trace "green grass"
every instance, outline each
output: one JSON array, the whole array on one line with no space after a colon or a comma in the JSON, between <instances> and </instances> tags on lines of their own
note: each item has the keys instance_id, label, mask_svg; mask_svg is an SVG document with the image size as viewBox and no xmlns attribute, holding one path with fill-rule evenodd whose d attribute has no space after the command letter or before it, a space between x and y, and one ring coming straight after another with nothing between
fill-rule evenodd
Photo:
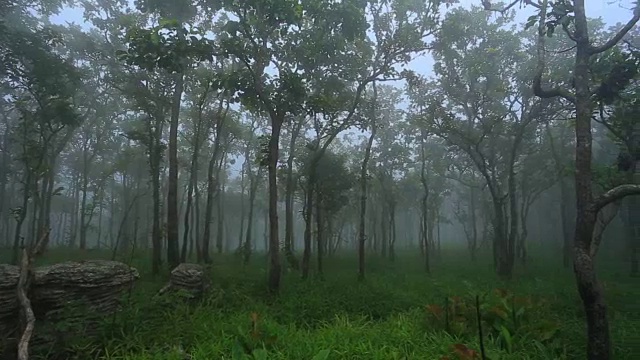
<instances>
[{"instance_id":1,"label":"green grass","mask_svg":"<svg viewBox=\"0 0 640 360\"><path fill-rule=\"evenodd\" d=\"M367 279L363 284L356 281L356 258L349 256L326 259L325 281L313 278L304 282L296 272L285 272L280 295L271 297L266 290L266 259L256 256L252 264L244 268L234 256L217 256L211 271L213 287L206 299L194 304L179 297L151 298L164 282L164 278L153 279L149 274L150 266L145 254L137 254L128 261L139 269L142 276L123 311L113 319L105 319L104 335L96 340L79 339L68 345L77 359L249 359L321 359L328 351L328 359L459 359L452 348L455 343L480 351L475 322L438 317L427 305L444 307L446 299L457 296L467 310L467 319L475 319L474 296L483 294L483 316L497 307L512 305L495 294L495 289L507 289L516 297L531 300L535 305L521 307L518 319L511 328L509 314L493 331L486 323L484 345L490 359L585 359L585 324L572 273L554 262L533 262L525 268L519 267L513 281L507 283L497 280L489 260L471 264L464 252L451 251L443 255L443 261L434 261L432 275L425 274L420 258L414 254L399 254L394 264L385 259L369 259ZM640 315L636 304L640 298L640 287L635 279L628 277L619 265L602 263L601 278L605 282L610 314L615 359L637 359L640 353ZM98 252L83 254L57 250L50 253L41 263L56 262L68 259L109 256ZM251 313L258 313L261 336L251 337ZM254 351L253 355L240 355L241 344ZM543 330L539 324L547 324L553 331ZM507 329L506 335L499 330L501 324Z\"/></svg>"}]
</instances>

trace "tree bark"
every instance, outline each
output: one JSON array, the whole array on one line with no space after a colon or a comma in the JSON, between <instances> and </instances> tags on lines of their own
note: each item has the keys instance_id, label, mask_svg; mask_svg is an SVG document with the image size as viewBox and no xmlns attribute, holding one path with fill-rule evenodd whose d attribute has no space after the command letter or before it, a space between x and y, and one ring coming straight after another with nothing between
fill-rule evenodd
<instances>
[{"instance_id":1,"label":"tree bark","mask_svg":"<svg viewBox=\"0 0 640 360\"><path fill-rule=\"evenodd\" d=\"M429 186L426 171L426 157L425 150L426 132L423 131L421 135L421 169L420 178L423 189L423 193L421 201L421 221L422 227L421 236L422 234L421 242L424 249L425 272L430 273L430 251L428 241L428 206Z\"/></svg>"},{"instance_id":2,"label":"tree bark","mask_svg":"<svg viewBox=\"0 0 640 360\"><path fill-rule=\"evenodd\" d=\"M365 250L366 234L365 232L366 226L365 222L366 218L368 173L367 169L371 155L371 151L377 128L375 122L375 110L371 120L371 133L369 137L365 151L365 155L361 166L360 179L360 208L359 221L358 244L359 271L358 276L358 281L363 281L365 278ZM374 99L377 99L377 88L374 81Z\"/></svg>"},{"instance_id":3,"label":"tree bark","mask_svg":"<svg viewBox=\"0 0 640 360\"><path fill-rule=\"evenodd\" d=\"M303 120L299 120L293 126L289 148L289 152L287 160L287 174L286 183L285 206L285 255L290 266L295 270L299 268L298 262L293 252L294 226L294 218L293 214L295 185L293 174L293 162L295 155L295 143L302 127Z\"/></svg>"},{"instance_id":4,"label":"tree bark","mask_svg":"<svg viewBox=\"0 0 640 360\"><path fill-rule=\"evenodd\" d=\"M284 120L283 117L272 118L271 124L272 126L268 147L269 151L268 166L269 205L269 264L268 287L273 292L279 291L281 274L281 267L279 255L278 226L277 204L278 200L277 179L277 168L279 149L279 140L281 131L281 127Z\"/></svg>"},{"instance_id":5,"label":"tree bark","mask_svg":"<svg viewBox=\"0 0 640 360\"><path fill-rule=\"evenodd\" d=\"M181 104L181 100L184 87L184 74L181 72L175 75L176 78L171 110L169 136L169 156L169 172L167 202L167 262L170 270L179 265L180 261L179 230L178 190L178 159L177 154L179 118Z\"/></svg>"},{"instance_id":6,"label":"tree bark","mask_svg":"<svg viewBox=\"0 0 640 360\"><path fill-rule=\"evenodd\" d=\"M311 166L309 170L306 189L305 207L304 218L305 222L304 239L304 244L302 264L302 278L304 279L308 278L310 267L311 248L312 228L314 192L315 174L315 167Z\"/></svg>"}]
</instances>

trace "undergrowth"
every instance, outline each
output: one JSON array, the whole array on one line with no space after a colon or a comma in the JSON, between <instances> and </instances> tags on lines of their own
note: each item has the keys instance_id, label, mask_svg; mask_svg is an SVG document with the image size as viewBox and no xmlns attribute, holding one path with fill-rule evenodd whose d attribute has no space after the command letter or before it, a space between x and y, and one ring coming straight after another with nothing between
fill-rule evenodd
<instances>
[{"instance_id":1,"label":"undergrowth","mask_svg":"<svg viewBox=\"0 0 640 360\"><path fill-rule=\"evenodd\" d=\"M497 281L490 262L469 263L463 253L444 254L442 261L436 261L432 275L424 273L419 257L408 253L398 255L399 261L391 263L386 259L369 259L367 279L362 284L356 281L356 258L347 256L327 259L325 280L316 279L302 280L297 272L285 271L282 289L278 296L269 295L266 289L266 259L256 257L251 265L245 267L232 255L217 258L211 270L212 291L198 303L189 302L178 295L153 297L165 282L166 275L155 279L149 275L150 266L144 253L125 260L139 269L142 276L133 291L125 297L122 312L104 320L99 339L76 337L55 352L63 358L86 359L168 360L241 359L381 359L419 359L454 360L481 359L480 329L485 359L585 359L584 317L571 273L555 264L534 263L518 270L512 282ZM607 264L602 274L610 307L615 359L637 359L640 353L640 315L634 305L640 296L637 280L619 274L616 266ZM54 262L76 258L100 258L108 255L97 252L81 254L57 251L49 255L43 262ZM476 319L480 312L481 330Z\"/></svg>"}]
</instances>

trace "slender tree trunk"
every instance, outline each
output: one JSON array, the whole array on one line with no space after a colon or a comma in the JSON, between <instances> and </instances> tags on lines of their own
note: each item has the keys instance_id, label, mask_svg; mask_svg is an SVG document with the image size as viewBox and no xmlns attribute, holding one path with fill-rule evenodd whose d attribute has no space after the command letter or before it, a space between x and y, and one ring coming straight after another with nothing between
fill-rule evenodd
<instances>
[{"instance_id":1,"label":"slender tree trunk","mask_svg":"<svg viewBox=\"0 0 640 360\"><path fill-rule=\"evenodd\" d=\"M561 149L558 149L555 143L553 135L547 122L545 128L549 141L556 171L559 181L559 186L560 196L559 207L562 229L562 237L563 241L562 246L563 262L564 268L569 268L572 258L572 242L571 229L569 221L569 191L564 174L564 165L561 159L564 146L562 146L562 138L560 144Z\"/></svg>"},{"instance_id":2,"label":"slender tree trunk","mask_svg":"<svg viewBox=\"0 0 640 360\"><path fill-rule=\"evenodd\" d=\"M295 270L299 268L298 260L295 257L293 252L294 226L294 212L293 214L294 199L295 185L293 173L293 162L295 155L295 144L301 129L303 121L299 120L294 125L292 131L287 162L286 194L285 195L285 253L289 266Z\"/></svg>"},{"instance_id":3,"label":"slender tree trunk","mask_svg":"<svg viewBox=\"0 0 640 360\"><path fill-rule=\"evenodd\" d=\"M31 177L32 179L31 171L25 168L23 180L24 186L23 191L21 211L17 214L13 245L13 249L12 264L17 265L20 253L20 246L21 234L22 226L26 217L28 208L28 204L30 196Z\"/></svg>"},{"instance_id":4,"label":"slender tree trunk","mask_svg":"<svg viewBox=\"0 0 640 360\"><path fill-rule=\"evenodd\" d=\"M87 234L87 230L88 224L86 224L87 202L87 197L89 178L90 167L92 163L94 156L89 157L88 151L88 134L85 134L87 137L83 142L82 156L83 162L83 166L81 178L81 187L82 195L80 209L80 250L86 250Z\"/></svg>"},{"instance_id":5,"label":"slender tree trunk","mask_svg":"<svg viewBox=\"0 0 640 360\"><path fill-rule=\"evenodd\" d=\"M204 259L203 248L201 233L202 228L201 223L202 219L201 208L201 200L200 191L198 186L197 175L194 178L194 185L195 207L195 238L196 256L196 260L198 263L202 263Z\"/></svg>"},{"instance_id":6,"label":"slender tree trunk","mask_svg":"<svg viewBox=\"0 0 640 360\"><path fill-rule=\"evenodd\" d=\"M471 255L471 260L475 262L476 260L477 243L478 235L476 211L476 197L475 190L472 185L470 188L470 202L469 200L470 207L472 238L472 242L470 247Z\"/></svg>"},{"instance_id":7,"label":"slender tree trunk","mask_svg":"<svg viewBox=\"0 0 640 360\"><path fill-rule=\"evenodd\" d=\"M75 171L72 180L73 193L72 198L73 196L73 203L71 216L70 227L70 234L68 246L71 247L75 247L76 245L77 230L78 222L78 214L79 208L78 210L79 188L80 188L78 176L79 176Z\"/></svg>"},{"instance_id":8,"label":"slender tree trunk","mask_svg":"<svg viewBox=\"0 0 640 360\"><path fill-rule=\"evenodd\" d=\"M317 254L316 252L317 260L317 265L318 277L322 280L324 276L323 271L323 261L325 246L325 238L322 208L320 198L316 202L316 224L317 232L316 236L317 246Z\"/></svg>"},{"instance_id":9,"label":"slender tree trunk","mask_svg":"<svg viewBox=\"0 0 640 360\"><path fill-rule=\"evenodd\" d=\"M310 268L311 246L312 230L313 209L314 205L313 202L315 175L315 167L311 166L309 171L306 189L306 193L304 219L305 223L304 238L304 245L302 265L302 278L304 279L308 278Z\"/></svg>"},{"instance_id":10,"label":"slender tree trunk","mask_svg":"<svg viewBox=\"0 0 640 360\"><path fill-rule=\"evenodd\" d=\"M104 203L103 205L104 199L104 195L105 191L104 187L103 187L100 193L100 207L98 219L97 238L97 246L99 250L102 246L102 233L103 217Z\"/></svg>"},{"instance_id":11,"label":"slender tree trunk","mask_svg":"<svg viewBox=\"0 0 640 360\"><path fill-rule=\"evenodd\" d=\"M193 198L194 181L193 176L195 164L192 157L191 167L189 181L187 192L187 196L185 212L184 217L184 228L182 248L181 257L181 262L186 262L187 256L187 245L189 237L190 223L190 214L192 206ZM196 152L194 150L194 155Z\"/></svg>"},{"instance_id":12,"label":"slender tree trunk","mask_svg":"<svg viewBox=\"0 0 640 360\"><path fill-rule=\"evenodd\" d=\"M115 245L114 231L115 225L115 215L116 211L115 202L115 185L116 183L115 178L115 174L112 178L112 182L110 202L109 225L109 232L110 248L113 249Z\"/></svg>"},{"instance_id":13,"label":"slender tree trunk","mask_svg":"<svg viewBox=\"0 0 640 360\"><path fill-rule=\"evenodd\" d=\"M362 282L365 278L365 249L366 235L365 230L366 226L365 221L366 217L367 199L367 194L368 174L367 170L371 154L372 145L375 138L377 127L372 116L371 133L368 140L364 158L361 166L360 179L360 208L359 221L358 244L359 272L358 279ZM373 83L374 89L374 99L376 98L377 90L375 83Z\"/></svg>"},{"instance_id":14,"label":"slender tree trunk","mask_svg":"<svg viewBox=\"0 0 640 360\"><path fill-rule=\"evenodd\" d=\"M207 174L207 192L205 212L203 237L202 244L202 253L204 262L208 264L212 262L209 251L211 232L211 226L213 211L214 194L217 187L217 182L219 180L214 178L214 173L221 148L221 138L223 133L222 129L226 119L226 115L230 105L227 103L226 108L223 113L222 108L222 102L218 109L218 115L221 119L217 122L215 131L216 133L213 152L208 165Z\"/></svg>"},{"instance_id":15,"label":"slender tree trunk","mask_svg":"<svg viewBox=\"0 0 640 360\"><path fill-rule=\"evenodd\" d=\"M213 213L213 209L214 195L216 187L216 180L214 177L214 172L219 145L217 145L218 141L217 138L214 152L209 162L207 177L208 179L206 201L202 247L203 259L205 263L210 264L212 261L209 250L211 233L211 224Z\"/></svg>"},{"instance_id":16,"label":"slender tree trunk","mask_svg":"<svg viewBox=\"0 0 640 360\"><path fill-rule=\"evenodd\" d=\"M223 226L224 224L223 205L224 197L225 185L223 177L221 177L220 170L218 172L218 179L223 178L219 182L219 186L217 192L217 197L216 201L217 209L216 214L217 212L216 241L216 245L217 251L220 255L223 251L224 234L224 230ZM225 157L223 157L222 162L225 162Z\"/></svg>"},{"instance_id":17,"label":"slender tree trunk","mask_svg":"<svg viewBox=\"0 0 640 360\"><path fill-rule=\"evenodd\" d=\"M154 146L150 149L151 177L152 188L153 208L152 241L152 273L155 275L159 274L162 263L162 239L161 216L161 211L160 207L161 201L161 172L160 166L162 154L160 145L162 130L162 119L156 119L155 128L150 134L152 134L151 142Z\"/></svg>"},{"instance_id":18,"label":"slender tree trunk","mask_svg":"<svg viewBox=\"0 0 640 360\"><path fill-rule=\"evenodd\" d=\"M167 201L167 263L170 270L179 265L180 261L179 230L178 190L178 159L177 154L179 118L181 104L181 100L184 86L184 73L177 73L175 76L176 80L172 102L170 119L169 140L168 150L169 170Z\"/></svg>"},{"instance_id":19,"label":"slender tree trunk","mask_svg":"<svg viewBox=\"0 0 640 360\"><path fill-rule=\"evenodd\" d=\"M253 222L255 204L255 200L257 189L257 179L253 176L249 175L249 182L250 180L249 189L249 210L247 220L247 225L245 241L243 247L243 260L245 264L249 263L252 250ZM247 171L251 171L249 168Z\"/></svg>"},{"instance_id":20,"label":"slender tree trunk","mask_svg":"<svg viewBox=\"0 0 640 360\"><path fill-rule=\"evenodd\" d=\"M278 227L278 223L277 204L278 200L277 179L277 168L279 148L279 141L282 123L285 119L276 118L272 118L271 125L271 136L268 147L269 151L268 166L269 205L269 223L270 227L269 238L269 275L268 286L271 291L276 292L280 289L281 267L279 254Z\"/></svg>"},{"instance_id":21,"label":"slender tree trunk","mask_svg":"<svg viewBox=\"0 0 640 360\"><path fill-rule=\"evenodd\" d=\"M245 187L246 189L245 181L245 167L248 166L248 157L245 156L245 160L242 166L241 175L241 179L240 188L241 186L240 195L240 220L239 229L238 246L237 250L238 254L242 254L243 239L244 231L245 209Z\"/></svg>"},{"instance_id":22,"label":"slender tree trunk","mask_svg":"<svg viewBox=\"0 0 640 360\"><path fill-rule=\"evenodd\" d=\"M388 208L387 204L384 204L381 210L381 219L380 223L381 237L381 254L385 259L388 255L389 235L388 225L389 217Z\"/></svg>"},{"instance_id":23,"label":"slender tree trunk","mask_svg":"<svg viewBox=\"0 0 640 360\"><path fill-rule=\"evenodd\" d=\"M202 111L200 111L196 124L194 135L194 147L191 159L189 178L189 182L187 192L187 202L184 217L184 222L183 245L181 257L181 261L185 263L187 256L186 252L187 250L187 242L189 238L190 224L190 216L192 211L194 190L197 186L198 161L201 145ZM204 96L199 103L201 110L204 100ZM198 212L194 217L198 218ZM196 226L196 233L197 231L197 224Z\"/></svg>"},{"instance_id":24,"label":"slender tree trunk","mask_svg":"<svg viewBox=\"0 0 640 360\"><path fill-rule=\"evenodd\" d=\"M390 231L389 238L390 239L389 246L389 256L391 261L395 261L395 256L396 228L396 217L395 213L396 209L395 200L394 198L389 205L389 233Z\"/></svg>"},{"instance_id":25,"label":"slender tree trunk","mask_svg":"<svg viewBox=\"0 0 640 360\"><path fill-rule=\"evenodd\" d=\"M428 240L428 203L429 189L426 171L426 158L425 149L426 133L423 131L421 135L421 183L424 191L421 201L421 219L422 227L421 236L422 234L421 242L424 249L425 267L425 272L430 273L430 254Z\"/></svg>"}]
</instances>

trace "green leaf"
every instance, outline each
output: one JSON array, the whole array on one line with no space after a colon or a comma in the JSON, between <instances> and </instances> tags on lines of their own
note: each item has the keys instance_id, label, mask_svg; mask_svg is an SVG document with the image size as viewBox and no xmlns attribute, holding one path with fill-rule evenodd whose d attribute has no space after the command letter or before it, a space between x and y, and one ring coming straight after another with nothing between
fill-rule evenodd
<instances>
[{"instance_id":1,"label":"green leaf","mask_svg":"<svg viewBox=\"0 0 640 360\"><path fill-rule=\"evenodd\" d=\"M255 360L264 360L268 359L268 354L267 350L260 348L261 349L257 349L253 350L252 355Z\"/></svg>"},{"instance_id":2,"label":"green leaf","mask_svg":"<svg viewBox=\"0 0 640 360\"><path fill-rule=\"evenodd\" d=\"M513 350L513 340L511 335L509 331L506 327L501 325L500 328L500 332L503 339L507 348L507 350L510 354Z\"/></svg>"},{"instance_id":3,"label":"green leaf","mask_svg":"<svg viewBox=\"0 0 640 360\"><path fill-rule=\"evenodd\" d=\"M328 359L329 356L331 351L330 349L325 349L323 350L322 350L313 357L312 360L324 360Z\"/></svg>"},{"instance_id":4,"label":"green leaf","mask_svg":"<svg viewBox=\"0 0 640 360\"><path fill-rule=\"evenodd\" d=\"M239 340L236 340L232 348L232 359L235 360L242 360L247 358L243 346Z\"/></svg>"},{"instance_id":5,"label":"green leaf","mask_svg":"<svg viewBox=\"0 0 640 360\"><path fill-rule=\"evenodd\" d=\"M529 29L530 28L536 24L538 20L538 15L533 15L529 17L525 26L525 30Z\"/></svg>"},{"instance_id":6,"label":"green leaf","mask_svg":"<svg viewBox=\"0 0 640 360\"><path fill-rule=\"evenodd\" d=\"M179 21L175 19L162 19L159 21L159 25L166 28L169 27L176 27L180 25Z\"/></svg>"}]
</instances>

